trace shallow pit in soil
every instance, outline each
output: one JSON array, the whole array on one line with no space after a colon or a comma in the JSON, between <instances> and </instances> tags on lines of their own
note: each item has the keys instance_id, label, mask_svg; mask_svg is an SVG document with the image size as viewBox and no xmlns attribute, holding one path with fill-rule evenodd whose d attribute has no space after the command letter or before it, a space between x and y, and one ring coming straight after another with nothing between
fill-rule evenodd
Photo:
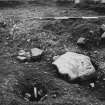
<instances>
[{"instance_id":1,"label":"shallow pit in soil","mask_svg":"<svg viewBox=\"0 0 105 105\"><path fill-rule=\"evenodd\" d=\"M23 83L25 84L20 84L17 86L15 87L17 88L15 92L19 97L26 101L33 102L37 102L41 100L45 97L47 93L47 89L43 86L41 85L43 84L38 83L40 84L37 83L33 85L32 85L28 83L27 84Z\"/></svg>"}]
</instances>

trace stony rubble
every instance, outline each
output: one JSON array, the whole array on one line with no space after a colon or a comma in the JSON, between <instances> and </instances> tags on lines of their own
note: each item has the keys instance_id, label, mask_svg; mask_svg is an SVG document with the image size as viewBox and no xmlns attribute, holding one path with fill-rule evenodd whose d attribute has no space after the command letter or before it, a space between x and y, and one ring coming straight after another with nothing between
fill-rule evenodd
<instances>
[{"instance_id":1,"label":"stony rubble","mask_svg":"<svg viewBox=\"0 0 105 105\"><path fill-rule=\"evenodd\" d=\"M20 61L25 62L25 61L38 60L40 58L41 58L43 52L44 51L37 48L34 48L29 51L21 50L18 52L17 60L18 59Z\"/></svg>"},{"instance_id":2,"label":"stony rubble","mask_svg":"<svg viewBox=\"0 0 105 105\"><path fill-rule=\"evenodd\" d=\"M92 73L93 74L95 73L95 69L92 64L89 57L81 54L79 54L72 52L66 52L66 53L62 55L52 63L53 65L57 66L58 70L59 73L64 75L67 74L69 76L70 80L74 80L80 78L82 80L84 80L92 78L93 77Z\"/></svg>"},{"instance_id":3,"label":"stony rubble","mask_svg":"<svg viewBox=\"0 0 105 105\"><path fill-rule=\"evenodd\" d=\"M47 94L43 92L45 91L41 88L35 87L31 88L34 89L28 92L30 93L25 93L24 96L24 100L29 101L37 101L41 100L41 101L45 99L47 96Z\"/></svg>"}]
</instances>

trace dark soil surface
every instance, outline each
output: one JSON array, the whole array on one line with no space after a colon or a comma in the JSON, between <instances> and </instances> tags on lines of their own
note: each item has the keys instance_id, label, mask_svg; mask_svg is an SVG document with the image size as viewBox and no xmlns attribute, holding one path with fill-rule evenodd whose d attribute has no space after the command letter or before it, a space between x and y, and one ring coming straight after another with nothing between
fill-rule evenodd
<instances>
[{"instance_id":1,"label":"dark soil surface","mask_svg":"<svg viewBox=\"0 0 105 105\"><path fill-rule=\"evenodd\" d=\"M59 7L59 8L51 6L50 7L46 6L32 5L27 6L21 6L14 8L1 8L0 11L0 25L1 23L0 30L0 70L0 105L36 105L41 104L50 105L54 105L58 104L63 105L105 105L105 70L104 72L105 66L105 50L104 41L102 42L100 37L101 35L99 28L101 24L105 23L105 19L93 20L84 20L77 18L78 19L58 20L47 20L33 19L33 17L37 17L60 16L65 16L63 15L72 16L86 16L86 15L90 16L97 15L97 14L91 11L84 11L75 9L63 8ZM71 51L83 54L90 56L91 59L96 70L96 76L98 77L89 81L75 83L67 82L67 79L59 76L56 69L52 64L52 57L56 55L61 55L67 51ZM41 61L31 62L20 63L16 58L17 53L21 49L25 49L27 50L36 47L44 50L44 54ZM22 93L33 87L35 83L40 87L46 88L47 97L46 97L37 102L37 101L28 102L24 100ZM79 37L82 36L88 38L89 42L84 48L78 47L76 43ZM95 84L95 88L91 88L88 84L92 82L96 83ZM91 35L89 33L90 30L93 30L95 34ZM7 23L3 27L2 22ZM14 32L11 31L15 25Z\"/></svg>"}]
</instances>

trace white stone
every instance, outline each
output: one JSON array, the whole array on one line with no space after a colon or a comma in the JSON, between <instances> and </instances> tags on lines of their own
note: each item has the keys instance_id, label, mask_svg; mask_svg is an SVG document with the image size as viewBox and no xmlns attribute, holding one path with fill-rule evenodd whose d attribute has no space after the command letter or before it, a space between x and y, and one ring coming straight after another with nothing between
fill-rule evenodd
<instances>
[{"instance_id":1,"label":"white stone","mask_svg":"<svg viewBox=\"0 0 105 105\"><path fill-rule=\"evenodd\" d=\"M17 56L17 59L21 61L25 61L26 59L26 57L22 56Z\"/></svg>"},{"instance_id":2,"label":"white stone","mask_svg":"<svg viewBox=\"0 0 105 105\"><path fill-rule=\"evenodd\" d=\"M25 93L25 96L29 98L30 96L31 98L31 94L29 93Z\"/></svg>"},{"instance_id":3,"label":"white stone","mask_svg":"<svg viewBox=\"0 0 105 105\"><path fill-rule=\"evenodd\" d=\"M105 39L105 31L101 36L102 39Z\"/></svg>"},{"instance_id":4,"label":"white stone","mask_svg":"<svg viewBox=\"0 0 105 105\"><path fill-rule=\"evenodd\" d=\"M95 86L95 84L94 83L90 83L90 85L93 89Z\"/></svg>"},{"instance_id":5,"label":"white stone","mask_svg":"<svg viewBox=\"0 0 105 105\"><path fill-rule=\"evenodd\" d=\"M86 41L86 38L80 37L77 42L78 45L82 44L80 45L85 45Z\"/></svg>"},{"instance_id":6,"label":"white stone","mask_svg":"<svg viewBox=\"0 0 105 105\"><path fill-rule=\"evenodd\" d=\"M72 52L68 52L62 55L51 64L55 64L53 65L57 66L58 70L60 74L68 74L68 75L70 78L70 80L73 80L79 77L79 78L84 79L85 79L85 75L86 77L86 78L92 74L96 73L95 72L95 69L92 64L89 57L81 54L79 54Z\"/></svg>"},{"instance_id":7,"label":"white stone","mask_svg":"<svg viewBox=\"0 0 105 105\"><path fill-rule=\"evenodd\" d=\"M37 90L37 89L38 88L34 87L34 97L37 98L38 96L37 92L38 94Z\"/></svg>"},{"instance_id":8,"label":"white stone","mask_svg":"<svg viewBox=\"0 0 105 105\"><path fill-rule=\"evenodd\" d=\"M105 31L105 24L102 24L101 27L102 30Z\"/></svg>"},{"instance_id":9,"label":"white stone","mask_svg":"<svg viewBox=\"0 0 105 105\"><path fill-rule=\"evenodd\" d=\"M42 55L43 52L44 51L37 48L35 48L31 49L31 51L32 57L36 57Z\"/></svg>"},{"instance_id":10,"label":"white stone","mask_svg":"<svg viewBox=\"0 0 105 105\"><path fill-rule=\"evenodd\" d=\"M20 50L18 54L20 56L22 56L26 54L27 53L23 50Z\"/></svg>"}]
</instances>

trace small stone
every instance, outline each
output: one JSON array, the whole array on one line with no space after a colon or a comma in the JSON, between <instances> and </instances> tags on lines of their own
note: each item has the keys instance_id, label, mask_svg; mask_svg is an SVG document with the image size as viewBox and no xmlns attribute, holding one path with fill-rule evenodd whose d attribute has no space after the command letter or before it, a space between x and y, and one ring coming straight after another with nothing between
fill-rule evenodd
<instances>
[{"instance_id":1,"label":"small stone","mask_svg":"<svg viewBox=\"0 0 105 105\"><path fill-rule=\"evenodd\" d=\"M101 35L101 39L105 39L105 32Z\"/></svg>"},{"instance_id":2,"label":"small stone","mask_svg":"<svg viewBox=\"0 0 105 105\"><path fill-rule=\"evenodd\" d=\"M25 93L26 98L27 97L31 97L31 94L29 93Z\"/></svg>"},{"instance_id":3,"label":"small stone","mask_svg":"<svg viewBox=\"0 0 105 105\"><path fill-rule=\"evenodd\" d=\"M89 33L90 35L94 35L94 31L92 30L90 30Z\"/></svg>"},{"instance_id":4,"label":"small stone","mask_svg":"<svg viewBox=\"0 0 105 105\"><path fill-rule=\"evenodd\" d=\"M9 38L10 37L5 38L8 40Z\"/></svg>"},{"instance_id":5,"label":"small stone","mask_svg":"<svg viewBox=\"0 0 105 105\"><path fill-rule=\"evenodd\" d=\"M30 42L31 40L32 39L27 39L27 42Z\"/></svg>"},{"instance_id":6,"label":"small stone","mask_svg":"<svg viewBox=\"0 0 105 105\"><path fill-rule=\"evenodd\" d=\"M15 64L16 64L16 62L12 62Z\"/></svg>"},{"instance_id":7,"label":"small stone","mask_svg":"<svg viewBox=\"0 0 105 105\"><path fill-rule=\"evenodd\" d=\"M56 98L57 96L58 95L54 94L53 93L52 98Z\"/></svg>"},{"instance_id":8,"label":"small stone","mask_svg":"<svg viewBox=\"0 0 105 105\"><path fill-rule=\"evenodd\" d=\"M101 28L105 33L105 24L103 24L102 23Z\"/></svg>"},{"instance_id":9,"label":"small stone","mask_svg":"<svg viewBox=\"0 0 105 105\"><path fill-rule=\"evenodd\" d=\"M31 61L36 60L40 58L43 52L43 51L37 48L35 48L31 49L31 50L26 52L25 50L20 50L18 54L17 59L21 61L26 61L24 60L29 61Z\"/></svg>"},{"instance_id":10,"label":"small stone","mask_svg":"<svg viewBox=\"0 0 105 105\"><path fill-rule=\"evenodd\" d=\"M33 48L32 50L31 48L31 56L34 57L38 57L42 55L43 52L44 51L37 48Z\"/></svg>"},{"instance_id":11,"label":"small stone","mask_svg":"<svg viewBox=\"0 0 105 105\"><path fill-rule=\"evenodd\" d=\"M94 88L95 86L95 84L94 83L90 83L90 87Z\"/></svg>"},{"instance_id":12,"label":"small stone","mask_svg":"<svg viewBox=\"0 0 105 105\"><path fill-rule=\"evenodd\" d=\"M30 101L31 95L30 93L25 93L25 97L23 98L27 101Z\"/></svg>"},{"instance_id":13,"label":"small stone","mask_svg":"<svg viewBox=\"0 0 105 105\"><path fill-rule=\"evenodd\" d=\"M23 50L20 50L18 54L19 56L23 56L27 53Z\"/></svg>"},{"instance_id":14,"label":"small stone","mask_svg":"<svg viewBox=\"0 0 105 105\"><path fill-rule=\"evenodd\" d=\"M98 51L94 51L94 54L98 54Z\"/></svg>"},{"instance_id":15,"label":"small stone","mask_svg":"<svg viewBox=\"0 0 105 105\"><path fill-rule=\"evenodd\" d=\"M25 61L26 59L26 57L22 56L17 56L17 59L21 61Z\"/></svg>"},{"instance_id":16,"label":"small stone","mask_svg":"<svg viewBox=\"0 0 105 105\"><path fill-rule=\"evenodd\" d=\"M0 27L6 28L5 27L7 26L6 22L2 21L4 22L0 22Z\"/></svg>"},{"instance_id":17,"label":"small stone","mask_svg":"<svg viewBox=\"0 0 105 105\"><path fill-rule=\"evenodd\" d=\"M25 62L26 66L28 63L29 62Z\"/></svg>"},{"instance_id":18,"label":"small stone","mask_svg":"<svg viewBox=\"0 0 105 105\"><path fill-rule=\"evenodd\" d=\"M85 45L86 43L86 38L82 37L80 37L77 42L77 45Z\"/></svg>"},{"instance_id":19,"label":"small stone","mask_svg":"<svg viewBox=\"0 0 105 105\"><path fill-rule=\"evenodd\" d=\"M48 74L48 72L43 72L46 74Z\"/></svg>"},{"instance_id":20,"label":"small stone","mask_svg":"<svg viewBox=\"0 0 105 105\"><path fill-rule=\"evenodd\" d=\"M34 88L34 97L37 98L38 96L37 88L35 86Z\"/></svg>"}]
</instances>

